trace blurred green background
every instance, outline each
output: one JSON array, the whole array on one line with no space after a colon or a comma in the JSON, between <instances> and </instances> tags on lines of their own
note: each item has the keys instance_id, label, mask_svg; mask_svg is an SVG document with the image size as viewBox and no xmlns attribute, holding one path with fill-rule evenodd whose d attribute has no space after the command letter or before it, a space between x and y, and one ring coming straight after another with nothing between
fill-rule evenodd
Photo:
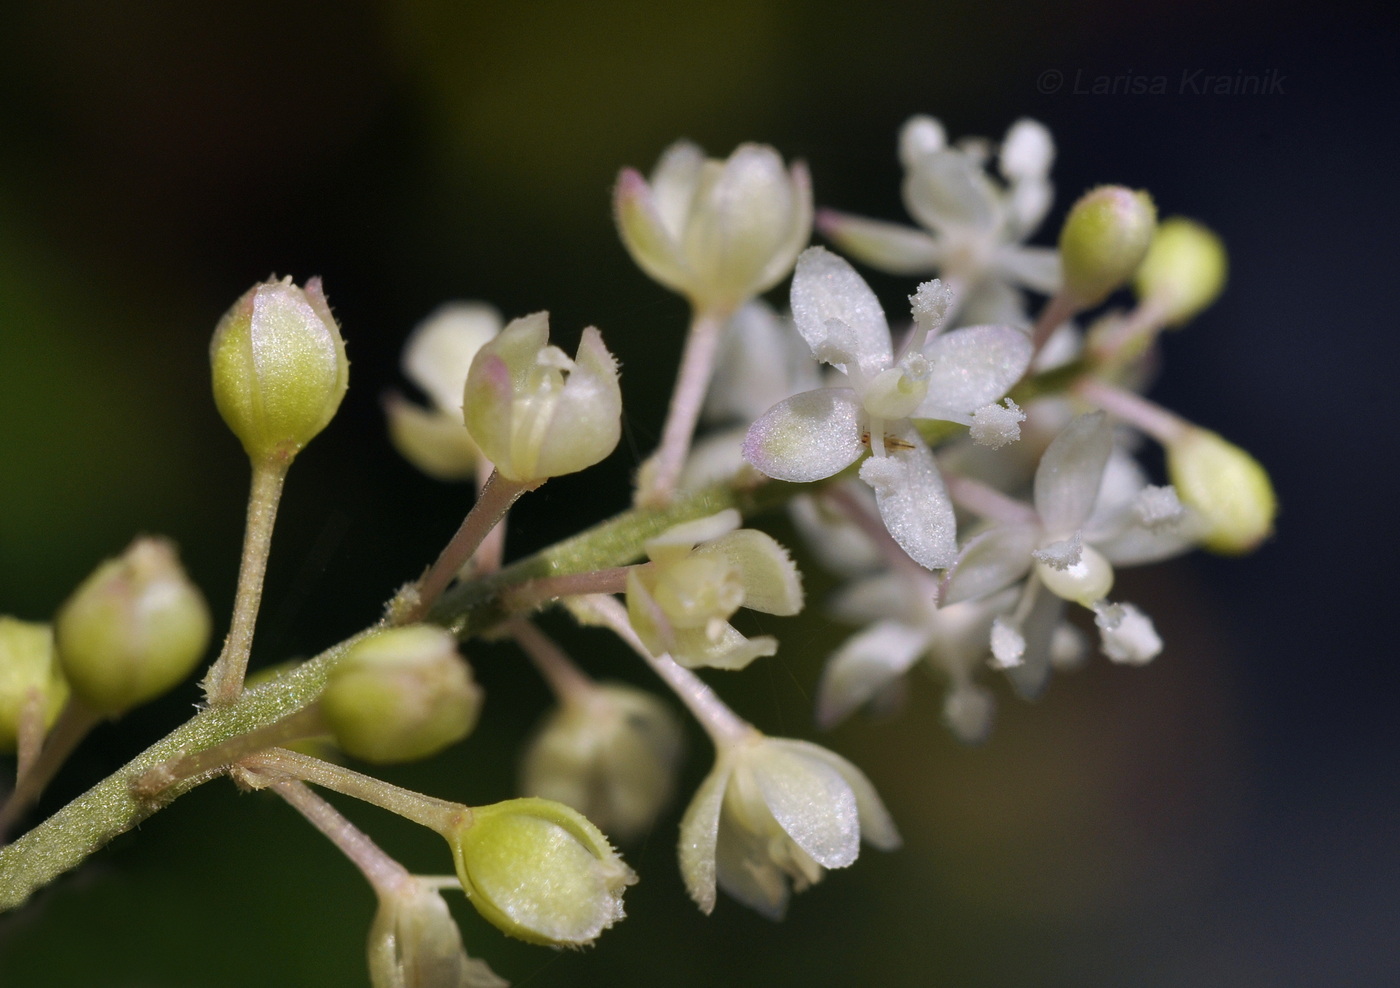
<instances>
[{"instance_id":1,"label":"blurred green background","mask_svg":"<svg viewBox=\"0 0 1400 988\"><path fill-rule=\"evenodd\" d=\"M707 920L685 899L673 858L677 806L627 858L641 874L624 923L585 953L558 954L506 940L462 908L468 948L517 985L1392 985L1400 966L1394 646L1378 619L1391 605L1374 548L1397 540L1387 458L1374 445L1396 420L1383 401L1352 414L1349 403L1388 393L1396 360L1393 310L1376 290L1394 275L1395 33L1382 8L1332 8L1290 21L1264 3L1050 4L751 2L343 2L211 4L17 0L4 6L0 64L0 610L36 620L50 613L84 574L140 531L170 534L218 612L232 600L247 467L208 398L206 341L221 312L250 284L271 274L322 275L351 349L353 385L337 422L297 461L279 523L254 661L311 654L370 622L393 587L416 575L459 521L466 493L417 476L388 449L378 409L408 330L443 300L482 297L512 316L546 308L567 346L595 323L622 361L627 431L618 453L597 470L551 483L512 515L512 553L540 547L622 507L628 474L654 445L682 336L685 306L633 268L612 231L608 192L620 166L649 169L665 145L685 135L717 155L756 139L810 163L819 204L901 219L894 133L912 112L938 114L955 134L999 135L1022 114L1047 122L1057 136L1059 209L1096 181L1149 187L1165 212L1194 215L1220 230L1233 254L1227 297L1169 346L1157 397L1251 449L1273 470L1283 504L1279 538L1247 561L1187 560L1121 578L1122 594L1154 614L1168 651L1143 671L1095 662L1031 706L1003 694L999 724L986 747L959 748L936 722L938 691L920 682L901 718L852 724L824 741L866 768L901 824L907 847L831 875L776 926L725 900ZM16 988L366 984L362 946L374 903L360 878L282 804L217 783L196 791L0 922L0 985ZM511 795L516 752L548 698L511 649L484 646L472 656L491 698L478 734L444 757L387 776L438 795L484 803ZM814 618L786 628L780 656L715 683L770 733L811 737L810 699L823 658L846 632ZM195 686L97 731L44 800L57 807L189 714ZM415 871L444 872L450 862L435 838L353 805L346 809ZM1177 82L1196 72L1282 74L1282 91L1251 97L1196 95ZM610 644L551 622L591 670L647 684L646 674ZM1095 76L1169 76L1167 96L1077 94ZM682 789L688 793L708 768L710 751L695 735ZM872 278L893 312L913 284Z\"/></svg>"}]
</instances>

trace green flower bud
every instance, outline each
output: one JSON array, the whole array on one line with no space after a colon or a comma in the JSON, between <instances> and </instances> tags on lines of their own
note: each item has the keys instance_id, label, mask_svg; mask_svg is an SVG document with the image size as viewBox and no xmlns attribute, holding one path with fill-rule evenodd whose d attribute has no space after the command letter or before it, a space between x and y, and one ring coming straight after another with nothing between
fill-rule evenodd
<instances>
[{"instance_id":1,"label":"green flower bud","mask_svg":"<svg viewBox=\"0 0 1400 988\"><path fill-rule=\"evenodd\" d=\"M540 798L520 798L473 809L471 817L454 833L446 834L454 854L458 876L469 899L482 916L509 935L541 945L579 947L593 942L603 931L624 916L622 891L637 880L600 830L579 813L562 804Z\"/></svg>"},{"instance_id":2,"label":"green flower bud","mask_svg":"<svg viewBox=\"0 0 1400 988\"><path fill-rule=\"evenodd\" d=\"M1155 205L1148 193L1119 186L1100 186L1085 194L1072 208L1061 231L1059 245L1063 274L1064 291L1081 309L1097 304L1130 279L1141 264L1153 237L1156 219Z\"/></svg>"},{"instance_id":3,"label":"green flower bud","mask_svg":"<svg viewBox=\"0 0 1400 988\"><path fill-rule=\"evenodd\" d=\"M429 625L415 625L382 631L355 644L331 671L319 704L322 714L337 743L350 755L375 763L405 762L427 757L464 738L475 725L482 701L482 692L473 679L469 666L457 651L455 638L443 628Z\"/></svg>"},{"instance_id":4,"label":"green flower bud","mask_svg":"<svg viewBox=\"0 0 1400 988\"><path fill-rule=\"evenodd\" d=\"M73 694L98 713L116 715L165 693L188 675L205 652L210 638L211 620L206 601L181 568L173 543L163 538L140 537L121 556L102 563L59 609L54 626L58 657Z\"/></svg>"},{"instance_id":5,"label":"green flower bud","mask_svg":"<svg viewBox=\"0 0 1400 988\"><path fill-rule=\"evenodd\" d=\"M1135 288L1140 300L1150 301L1163 307L1165 323L1177 326L1191 319L1215 300L1223 289L1227 272L1227 254L1219 237L1202 225L1182 217L1172 217L1162 222L1136 275Z\"/></svg>"},{"instance_id":6,"label":"green flower bud","mask_svg":"<svg viewBox=\"0 0 1400 988\"><path fill-rule=\"evenodd\" d=\"M0 616L0 753L16 751L21 718L33 695L37 695L44 717L44 727L51 726L68 697L69 690L55 659L52 628L47 624L27 622L8 616Z\"/></svg>"},{"instance_id":7,"label":"green flower bud","mask_svg":"<svg viewBox=\"0 0 1400 988\"><path fill-rule=\"evenodd\" d=\"M1167 446L1167 468L1180 500L1198 514L1203 526L1201 539L1206 548L1221 554L1237 555L1249 552L1271 534L1277 509L1276 497L1268 473L1250 454L1211 431L1195 427Z\"/></svg>"},{"instance_id":8,"label":"green flower bud","mask_svg":"<svg viewBox=\"0 0 1400 988\"><path fill-rule=\"evenodd\" d=\"M210 346L214 397L219 412L255 463L288 462L329 423L339 406L348 384L348 362L340 332L327 304L318 277L310 280L303 291L287 279L258 284L244 294L218 323Z\"/></svg>"},{"instance_id":9,"label":"green flower bud","mask_svg":"<svg viewBox=\"0 0 1400 988\"><path fill-rule=\"evenodd\" d=\"M672 794L682 737L681 726L671 708L651 693L622 684L603 683L570 697L546 719L526 751L522 767L522 792L556 800L577 809L623 842L647 832Z\"/></svg>"}]
</instances>

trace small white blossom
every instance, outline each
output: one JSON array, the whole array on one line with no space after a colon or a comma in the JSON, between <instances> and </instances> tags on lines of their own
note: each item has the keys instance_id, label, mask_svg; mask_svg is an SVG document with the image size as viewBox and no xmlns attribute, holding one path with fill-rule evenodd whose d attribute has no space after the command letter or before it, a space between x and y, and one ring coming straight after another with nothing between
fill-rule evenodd
<instances>
[{"instance_id":1,"label":"small white blossom","mask_svg":"<svg viewBox=\"0 0 1400 988\"><path fill-rule=\"evenodd\" d=\"M949 148L942 126L931 117L911 117L900 134L899 151L905 174L903 193L907 210L924 229L823 210L818 217L818 227L845 252L874 268L894 274L925 275L937 272L968 285L968 297L961 307L970 321L1019 323L1026 319L1020 287L1051 295L1058 286L1061 269L1054 249L1024 246L1048 211L1054 195L1048 176L1055 150L1048 130L1034 120L1022 119L1013 124L1002 143L997 162L1003 182L985 174L988 159L986 142L973 140Z\"/></svg>"},{"instance_id":2,"label":"small white blossom","mask_svg":"<svg viewBox=\"0 0 1400 988\"><path fill-rule=\"evenodd\" d=\"M485 962L467 956L459 930L438 890L442 886L460 887L455 880L441 880L413 877L379 891L379 906L368 938L368 958L372 988L507 988L508 982L496 975Z\"/></svg>"},{"instance_id":3,"label":"small white blossom","mask_svg":"<svg viewBox=\"0 0 1400 988\"><path fill-rule=\"evenodd\" d=\"M755 731L746 739L721 749L714 768L699 788L681 823L679 848L680 866L689 894L705 914L714 910L717 886L747 906L775 920L783 916L791 891L801 891L820 880L827 869L847 867L857 859L861 839L882 850L896 849L901 843L893 822L868 779L851 763L822 747L800 740L768 738Z\"/></svg>"},{"instance_id":4,"label":"small white blossom","mask_svg":"<svg viewBox=\"0 0 1400 988\"><path fill-rule=\"evenodd\" d=\"M793 482L810 482L832 476L859 460L868 445L874 455L862 465L861 476L875 491L879 512L891 535L912 558L930 570L948 565L956 554L956 527L951 505L932 455L913 426L912 419L937 419L971 424L973 411L1000 397L1022 376L1031 357L1030 341L1021 331L1003 326L977 326L939 335L946 302L939 297L940 286L925 285L915 297L916 331L897 360L884 314L872 291L847 262L820 248L810 248L799 259L791 292L796 327L816 358L845 374L849 386L806 391L778 403L752 425L744 442L744 458L768 476Z\"/></svg>"}]
</instances>

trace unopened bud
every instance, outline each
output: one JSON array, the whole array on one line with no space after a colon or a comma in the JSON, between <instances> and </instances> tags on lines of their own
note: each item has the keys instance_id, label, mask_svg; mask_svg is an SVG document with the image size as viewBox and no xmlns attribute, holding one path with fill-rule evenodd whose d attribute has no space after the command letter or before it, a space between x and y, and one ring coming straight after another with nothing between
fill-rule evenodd
<instances>
[{"instance_id":1,"label":"unopened bud","mask_svg":"<svg viewBox=\"0 0 1400 988\"><path fill-rule=\"evenodd\" d=\"M1276 497L1268 473L1250 454L1209 430L1192 428L1167 446L1167 468L1181 502L1195 511L1203 525L1201 540L1206 548L1221 554L1237 555L1249 552L1271 534L1277 509Z\"/></svg>"},{"instance_id":2,"label":"unopened bud","mask_svg":"<svg viewBox=\"0 0 1400 988\"><path fill-rule=\"evenodd\" d=\"M310 280L303 291L288 279L257 284L240 298L218 324L210 347L214 398L220 413L254 463L287 462L326 426L337 411L348 384L348 366L343 339L328 306L317 277Z\"/></svg>"},{"instance_id":3,"label":"unopened bud","mask_svg":"<svg viewBox=\"0 0 1400 988\"><path fill-rule=\"evenodd\" d=\"M180 566L173 543L161 538L138 538L121 556L102 563L61 607L55 620L56 645L61 666L74 694L96 712L114 716L162 694L187 677L206 650L212 621L204 599Z\"/></svg>"},{"instance_id":4,"label":"unopened bud","mask_svg":"<svg viewBox=\"0 0 1400 988\"><path fill-rule=\"evenodd\" d=\"M455 638L445 629L430 625L415 625L381 631L353 645L330 673L320 703L322 714L338 745L351 755L376 764L402 762L425 758L464 738L475 725L483 697L467 664L457 651Z\"/></svg>"},{"instance_id":5,"label":"unopened bud","mask_svg":"<svg viewBox=\"0 0 1400 988\"><path fill-rule=\"evenodd\" d=\"M557 800L576 809L623 842L646 832L671 796L681 744L681 728L671 708L649 692L621 684L601 684L566 702L549 716L526 751L522 772L522 789L526 794Z\"/></svg>"},{"instance_id":6,"label":"unopened bud","mask_svg":"<svg viewBox=\"0 0 1400 988\"><path fill-rule=\"evenodd\" d=\"M577 947L587 945L624 915L622 896L625 887L637 881L634 873L619 857L600 830L578 812L557 802L536 798L520 798L473 809L470 818L457 831L446 835L453 849L458 876L469 899L482 916L509 935L542 945Z\"/></svg>"},{"instance_id":7,"label":"unopened bud","mask_svg":"<svg viewBox=\"0 0 1400 988\"><path fill-rule=\"evenodd\" d=\"M1144 258L1152 239L1156 221L1156 208L1147 192L1131 190L1121 186L1100 186L1085 194L1072 208L1061 231L1059 243L1065 293L1082 309L1095 305L1132 278Z\"/></svg>"},{"instance_id":8,"label":"unopened bud","mask_svg":"<svg viewBox=\"0 0 1400 988\"><path fill-rule=\"evenodd\" d=\"M616 447L621 431L621 398L616 363L595 328L585 329L574 359L548 343L548 314L543 312L512 321L498 336L481 347L473 361L465 386L464 419L472 438L504 478L521 484L580 471L601 461Z\"/></svg>"},{"instance_id":9,"label":"unopened bud","mask_svg":"<svg viewBox=\"0 0 1400 988\"><path fill-rule=\"evenodd\" d=\"M1164 320L1169 326L1187 322L1213 302L1223 289L1227 272L1227 255L1221 239L1203 225L1181 217L1172 217L1161 223L1135 278L1135 289L1140 299L1162 306Z\"/></svg>"},{"instance_id":10,"label":"unopened bud","mask_svg":"<svg viewBox=\"0 0 1400 988\"><path fill-rule=\"evenodd\" d=\"M0 752L15 752L22 722L28 707L37 702L45 729L52 725L68 696L68 687L55 660L52 628L46 624L22 621L8 616L0 616Z\"/></svg>"}]
</instances>

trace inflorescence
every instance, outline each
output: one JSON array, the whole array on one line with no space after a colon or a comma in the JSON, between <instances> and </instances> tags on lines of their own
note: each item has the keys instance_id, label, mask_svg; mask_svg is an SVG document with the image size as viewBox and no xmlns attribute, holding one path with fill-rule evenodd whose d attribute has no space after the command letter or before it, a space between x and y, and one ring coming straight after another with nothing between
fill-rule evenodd
<instances>
[{"instance_id":1,"label":"inflorescence","mask_svg":"<svg viewBox=\"0 0 1400 988\"><path fill-rule=\"evenodd\" d=\"M791 896L856 860L862 842L890 851L901 842L894 822L863 772L811 741L770 737L735 714L693 669L739 670L778 651L780 633L748 637L729 621L741 608L787 617L804 608L803 576L788 549L749 523L784 506L814 559L846 583L825 605L833 618L860 628L829 656L817 690L816 722L829 728L863 707L887 707L916 665L946 682L941 718L959 741L978 743L992 730L998 672L1025 698L1041 693L1052 672L1086 662L1089 626L1110 662L1141 666L1165 649L1147 609L1114 595L1115 570L1204 549L1246 553L1270 535L1276 506L1266 471L1242 449L1145 398L1161 333L1186 324L1222 291L1227 259L1218 237L1190 219L1162 220L1146 192L1101 185L1074 203L1053 248L1028 244L1052 206L1053 140L1040 123L1018 120L999 143L976 138L950 144L938 120L913 117L899 135L904 201L916 226L814 209L809 172L766 146L744 145L720 162L686 141L668 148L649 178L625 168L614 192L621 241L645 274L687 298L693 314L660 446L638 469L634 507L552 551L504 566L505 522L513 504L554 477L593 467L618 445L622 407L618 363L595 328L586 329L573 357L550 343L546 312L506 321L485 303L455 303L432 315L408 340L403 370L429 401L386 400L390 438L410 463L441 481L472 480L478 496L461 526L422 577L397 591L378 625L317 659L244 690L278 498L294 456L332 420L349 380L345 344L318 281L273 280L249 290L219 323L210 351L215 399L253 468L247 534L228 639L203 681L212 728L191 741L158 745L114 777L126 800L67 808L99 835L80 845L43 822L0 853L0 908L6 908L194 784L228 773L243 788L272 790L334 842L367 878L379 902L367 945L374 986L498 986L505 982L467 954L441 895L455 888L506 934L553 947L586 946L623 915L623 891L637 879L605 834L627 841L650 830L674 791L683 731L674 707L631 685L594 681L530 616L558 602L591 634L618 639L649 666L713 741L716 761L680 821L679 863L689 895L708 914L719 891L776 920ZM210 611L166 540L145 538L96 570L46 624L0 617L0 746L17 754L15 787L0 809L0 833L18 823L86 731L185 680L209 646ZM529 744L519 797L475 808L405 790L316 755L329 746L370 765L426 758L471 734L484 697L458 647L486 634L513 639L558 701ZM310 787L364 799L434 830L448 841L455 877L412 876ZM909 310L887 315L857 266L910 278ZM1147 439L1164 448L1168 476L1154 481L1134 456ZM786 313L757 299L791 275ZM1098 308L1130 285L1137 298L1128 308ZM809 246L814 225L832 247Z\"/></svg>"}]
</instances>

